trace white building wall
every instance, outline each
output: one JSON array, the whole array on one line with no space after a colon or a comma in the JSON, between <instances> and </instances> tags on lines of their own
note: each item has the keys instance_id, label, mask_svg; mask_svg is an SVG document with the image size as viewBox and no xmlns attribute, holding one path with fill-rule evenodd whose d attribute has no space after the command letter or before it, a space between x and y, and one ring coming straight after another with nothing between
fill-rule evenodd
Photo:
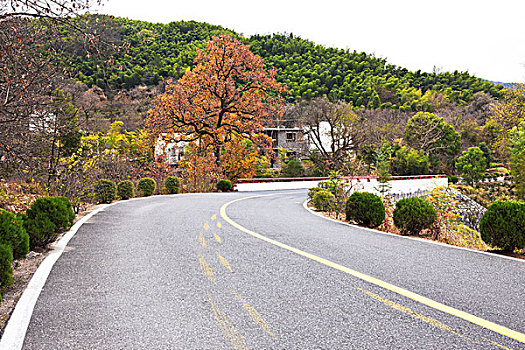
<instances>
[{"instance_id":1,"label":"white building wall","mask_svg":"<svg viewBox=\"0 0 525 350\"><path fill-rule=\"evenodd\" d=\"M390 181L391 186L390 194L398 194L415 192L421 190L431 190L435 188L448 185L448 181L447 177L418 178L416 177L400 177ZM317 187L322 180L315 180L301 181L299 178L294 181L284 181L280 182L276 179L263 181L254 183L239 183L235 185L236 190L241 192L256 191L282 190L297 189L307 189ZM379 185L376 177L359 177L346 180L357 191L374 193L379 194L375 188ZM252 179L256 181L257 179Z\"/></svg>"}]
</instances>

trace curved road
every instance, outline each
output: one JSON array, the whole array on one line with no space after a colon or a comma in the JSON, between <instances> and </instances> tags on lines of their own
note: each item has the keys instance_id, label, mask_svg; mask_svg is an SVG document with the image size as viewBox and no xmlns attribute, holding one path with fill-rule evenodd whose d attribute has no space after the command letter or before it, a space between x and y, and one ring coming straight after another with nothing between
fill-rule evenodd
<instances>
[{"instance_id":1,"label":"curved road","mask_svg":"<svg viewBox=\"0 0 525 350\"><path fill-rule=\"evenodd\" d=\"M329 221L312 214L303 207L306 191L251 194L239 193L161 196L118 203L94 216L80 228L53 269L35 307L24 343L24 349L504 349L525 349L525 344L505 334L505 330L514 331L518 338L525 332L524 262L369 231ZM482 326L459 317L461 312L480 318ZM452 307L453 312L443 312L438 305ZM398 294L383 286L393 286L402 290ZM431 304L422 303L417 298L430 298ZM495 325L492 331L484 327L485 323ZM406 293L416 293L416 299L407 297ZM250 197L224 205L242 197ZM263 235L265 241L253 235Z\"/></svg>"}]
</instances>

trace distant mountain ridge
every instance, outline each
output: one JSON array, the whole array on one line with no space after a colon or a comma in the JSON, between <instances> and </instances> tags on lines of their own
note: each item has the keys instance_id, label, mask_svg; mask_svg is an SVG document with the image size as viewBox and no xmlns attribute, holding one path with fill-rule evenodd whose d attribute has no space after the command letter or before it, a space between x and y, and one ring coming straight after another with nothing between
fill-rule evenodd
<instances>
[{"instance_id":1,"label":"distant mountain ridge","mask_svg":"<svg viewBox=\"0 0 525 350\"><path fill-rule=\"evenodd\" d=\"M370 108L391 108L403 111L426 110L431 108L433 101L441 95L450 101L461 104L467 103L475 93L483 91L497 98L504 87L473 76L466 72L429 73L418 71L414 72L388 63L385 59L361 52L325 47L290 34L256 35L244 38L232 31L222 27L193 21L182 21L165 24L152 23L102 15L93 15L83 19L87 26L105 26L100 31L109 37L116 38L117 43L125 45L127 50L111 53L113 64L108 66L94 56L90 56L80 50L74 53L70 65L76 72L78 80L89 86L97 85L104 89L122 90L141 85L155 85L167 79L178 79L188 70L192 68L197 48L202 48L211 37L224 33L234 36L250 46L251 50L265 60L267 67L276 69L278 81L287 85L291 94L285 97L290 103L302 98L326 96L332 100L345 100L357 107Z\"/></svg>"},{"instance_id":2,"label":"distant mountain ridge","mask_svg":"<svg viewBox=\"0 0 525 350\"><path fill-rule=\"evenodd\" d=\"M501 85L508 89L513 89L520 85L523 85L523 83L519 83L511 82L513 83L500 82L492 81L490 82L496 85Z\"/></svg>"}]
</instances>

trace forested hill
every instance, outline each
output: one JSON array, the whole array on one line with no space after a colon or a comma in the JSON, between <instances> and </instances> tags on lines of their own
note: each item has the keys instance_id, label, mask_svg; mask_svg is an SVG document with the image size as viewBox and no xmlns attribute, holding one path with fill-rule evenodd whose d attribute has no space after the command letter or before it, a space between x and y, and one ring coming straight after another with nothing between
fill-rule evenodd
<instances>
[{"instance_id":1,"label":"forested hill","mask_svg":"<svg viewBox=\"0 0 525 350\"><path fill-rule=\"evenodd\" d=\"M475 92L484 91L497 98L502 87L463 72L445 73L433 73L415 72L389 64L385 60L366 53L325 47L291 35L269 35L258 35L241 39L250 46L252 51L264 58L268 66L276 69L278 80L288 86L291 93L287 98L291 103L299 98L308 98L326 95L332 100L343 99L356 105L371 108L383 107L394 108L406 111L426 109L436 97L433 91L439 92L455 103L468 102ZM179 78L192 67L197 48L202 46L212 37L221 33L227 33L239 37L236 33L218 26L190 21L173 22L168 24L158 24L104 16L91 16L86 19L92 27L95 22L99 26L104 25L103 36L129 48L112 54L113 63L108 67L99 60L80 51L74 58L71 65L78 73L78 79L89 86L94 84L106 89L129 89L139 85L154 85L167 78Z\"/></svg>"}]
</instances>

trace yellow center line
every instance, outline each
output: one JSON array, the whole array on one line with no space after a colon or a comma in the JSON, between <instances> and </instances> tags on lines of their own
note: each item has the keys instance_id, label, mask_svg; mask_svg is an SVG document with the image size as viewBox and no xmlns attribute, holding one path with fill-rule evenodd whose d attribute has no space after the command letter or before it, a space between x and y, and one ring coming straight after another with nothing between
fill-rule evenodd
<instances>
[{"instance_id":1,"label":"yellow center line","mask_svg":"<svg viewBox=\"0 0 525 350\"><path fill-rule=\"evenodd\" d=\"M199 252L198 255L200 265L201 269L203 272L214 285L215 283L215 277L214 277L212 268L209 265Z\"/></svg>"},{"instance_id":2,"label":"yellow center line","mask_svg":"<svg viewBox=\"0 0 525 350\"><path fill-rule=\"evenodd\" d=\"M222 331L224 336L230 341L234 349L244 350L248 350L246 342L243 336L237 332L236 328L226 316L218 307L216 303L208 291L207 290L207 295L213 311L217 321Z\"/></svg>"},{"instance_id":3,"label":"yellow center line","mask_svg":"<svg viewBox=\"0 0 525 350\"><path fill-rule=\"evenodd\" d=\"M216 219L216 214L212 215L211 219L212 221Z\"/></svg>"},{"instance_id":4,"label":"yellow center line","mask_svg":"<svg viewBox=\"0 0 525 350\"><path fill-rule=\"evenodd\" d=\"M214 237L217 242L221 244L222 242L222 240L218 234L214 233Z\"/></svg>"},{"instance_id":5,"label":"yellow center line","mask_svg":"<svg viewBox=\"0 0 525 350\"><path fill-rule=\"evenodd\" d=\"M433 318L412 310L412 309L387 299L383 298L378 295L360 288L356 288L359 290L382 303L404 313L429 324L435 327L451 333L452 334L463 338L469 341L474 343L479 344L479 342L464 335L455 331L454 329L447 325Z\"/></svg>"},{"instance_id":6,"label":"yellow center line","mask_svg":"<svg viewBox=\"0 0 525 350\"><path fill-rule=\"evenodd\" d=\"M230 272L232 272L232 268L230 264L229 263L226 258L225 258L217 252L217 255L221 264L227 268Z\"/></svg>"},{"instance_id":7,"label":"yellow center line","mask_svg":"<svg viewBox=\"0 0 525 350\"><path fill-rule=\"evenodd\" d=\"M507 350L512 350L512 349L502 345L498 343L484 337L481 338L500 348Z\"/></svg>"},{"instance_id":8,"label":"yellow center line","mask_svg":"<svg viewBox=\"0 0 525 350\"><path fill-rule=\"evenodd\" d=\"M198 239L203 248L207 247L206 246L206 242L205 238L202 233L202 231L199 235Z\"/></svg>"},{"instance_id":9,"label":"yellow center line","mask_svg":"<svg viewBox=\"0 0 525 350\"><path fill-rule=\"evenodd\" d=\"M270 328L263 318L255 308L249 303L245 300L236 292L234 292L234 293L237 298L241 303L247 312L254 322L258 324L264 331L272 337L272 338L277 339L276 335L270 330Z\"/></svg>"},{"instance_id":10,"label":"yellow center line","mask_svg":"<svg viewBox=\"0 0 525 350\"><path fill-rule=\"evenodd\" d=\"M525 344L525 334L519 332L500 325L438 302L403 288L393 285L389 283L325 259L264 236L248 229L240 225L227 216L226 208L233 203L252 198L255 198L272 195L257 195L237 199L224 204L220 209L220 214L224 220L237 229L263 241L325 265L348 274L355 277L403 296L435 309L449 314L490 330L521 342Z\"/></svg>"},{"instance_id":11,"label":"yellow center line","mask_svg":"<svg viewBox=\"0 0 525 350\"><path fill-rule=\"evenodd\" d=\"M208 231L210 227L209 226L208 222L207 222L204 224L204 228L207 232Z\"/></svg>"},{"instance_id":12,"label":"yellow center line","mask_svg":"<svg viewBox=\"0 0 525 350\"><path fill-rule=\"evenodd\" d=\"M222 226L221 222L217 222L216 226L219 228L223 227Z\"/></svg>"}]
</instances>

